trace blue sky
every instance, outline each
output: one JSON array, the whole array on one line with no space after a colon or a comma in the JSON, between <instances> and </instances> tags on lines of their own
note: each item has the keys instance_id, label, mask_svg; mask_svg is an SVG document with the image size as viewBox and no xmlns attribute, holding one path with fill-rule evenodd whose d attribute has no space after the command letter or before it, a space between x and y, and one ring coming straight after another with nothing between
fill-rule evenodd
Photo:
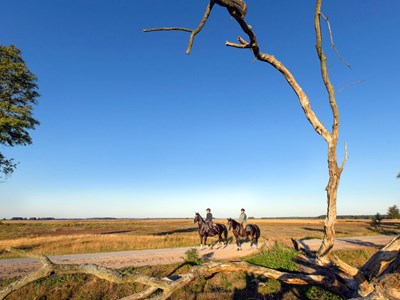
<instances>
[{"instance_id":1,"label":"blue sky","mask_svg":"<svg viewBox=\"0 0 400 300\"><path fill-rule=\"evenodd\" d=\"M2 152L20 162L15 173L0 185L0 218L21 217L190 217L211 207L215 217L238 217L240 208L245 207L249 216L262 217L317 216L326 212L327 157L325 141L316 134L306 119L296 97L281 75L268 65L254 61L250 51L225 47L225 40L234 41L241 31L223 8L216 6L206 26L196 39L190 56L185 54L189 34L182 32L141 33L142 28L167 26L196 27L204 12L207 1L170 0L144 1L74 0L4 1L0 15L0 44L19 47L29 67L38 77L41 97L34 113L41 124L32 134L33 144L27 147L1 148ZM400 180L395 178L400 170L400 141L399 137L400 85L400 41L398 37L400 2L391 0L374 1L370 0L336 0L323 2L323 12L330 19L336 45L342 56L353 68L348 70L335 56L324 29L324 43L331 79L337 91L352 82L363 82L349 86L337 95L341 121L338 156L341 162L345 141L349 150L349 159L343 173L338 198L338 214L366 214L385 213L388 207L400 203ZM247 19L256 32L262 51L274 55L289 68L310 98L312 107L327 128L331 129L331 114L320 76L314 45L313 1L249 1Z\"/></svg>"}]
</instances>

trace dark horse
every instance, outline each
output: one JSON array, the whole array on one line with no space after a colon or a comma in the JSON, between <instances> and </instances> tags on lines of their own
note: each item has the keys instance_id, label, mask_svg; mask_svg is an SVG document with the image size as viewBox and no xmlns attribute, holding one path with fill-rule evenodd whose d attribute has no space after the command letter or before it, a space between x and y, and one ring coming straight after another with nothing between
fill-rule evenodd
<instances>
[{"instance_id":1,"label":"dark horse","mask_svg":"<svg viewBox=\"0 0 400 300\"><path fill-rule=\"evenodd\" d=\"M228 227L230 231L232 227L232 229L233 233L236 239L237 249L238 250L242 250L241 248L241 244L239 240L240 237L244 237L247 238L250 236L252 241L250 246L254 245L258 246L258 240L260 236L260 230L258 226L254 224L247 224L246 226L246 230L243 229L242 224L230 218L228 218Z\"/></svg>"},{"instance_id":2,"label":"dark horse","mask_svg":"<svg viewBox=\"0 0 400 300\"><path fill-rule=\"evenodd\" d=\"M213 229L211 233L207 225L204 220L199 213L195 213L194 223L198 222L198 231L200 238L200 247L202 250L203 244L203 239L204 241L204 245L206 246L207 237L212 236L218 235L218 241L211 244L211 249L215 244L219 244L220 242L224 243L225 241L225 248L228 242L227 238L227 234L228 232L226 226L222 224L216 223L213 224ZM223 234L224 238L221 238Z\"/></svg>"}]
</instances>

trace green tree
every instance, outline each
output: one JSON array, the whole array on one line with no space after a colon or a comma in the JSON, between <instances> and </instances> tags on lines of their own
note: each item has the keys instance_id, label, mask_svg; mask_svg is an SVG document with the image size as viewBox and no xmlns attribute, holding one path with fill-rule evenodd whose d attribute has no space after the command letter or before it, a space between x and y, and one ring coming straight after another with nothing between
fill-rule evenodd
<instances>
[{"instance_id":1,"label":"green tree","mask_svg":"<svg viewBox=\"0 0 400 300\"><path fill-rule=\"evenodd\" d=\"M395 205L394 205L388 208L388 210L387 215L389 219L400 219L400 213L399 208Z\"/></svg>"},{"instance_id":2,"label":"green tree","mask_svg":"<svg viewBox=\"0 0 400 300\"><path fill-rule=\"evenodd\" d=\"M36 85L37 78L28 68L21 55L21 51L13 45L7 46L0 45L0 144L4 147L12 147L18 145L27 145L32 143L28 130L36 128L34 127L40 123L32 117L33 105L37 104L37 99L39 95L37 91L38 86ZM6 158L0 151L0 173L6 176L12 173L15 169L17 164L13 158Z\"/></svg>"},{"instance_id":3,"label":"green tree","mask_svg":"<svg viewBox=\"0 0 400 300\"><path fill-rule=\"evenodd\" d=\"M397 176L398 179L400 179L400 171Z\"/></svg>"}]
</instances>

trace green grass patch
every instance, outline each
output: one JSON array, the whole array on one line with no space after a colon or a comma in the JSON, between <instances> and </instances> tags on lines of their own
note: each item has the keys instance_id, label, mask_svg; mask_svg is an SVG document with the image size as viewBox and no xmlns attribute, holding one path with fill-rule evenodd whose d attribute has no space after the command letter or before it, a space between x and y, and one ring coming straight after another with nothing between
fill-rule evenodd
<instances>
[{"instance_id":1,"label":"green grass patch","mask_svg":"<svg viewBox=\"0 0 400 300\"><path fill-rule=\"evenodd\" d=\"M367 247L369 248L356 249L338 250L333 252L337 257L348 264L358 268L364 265L368 260L377 250L377 249L371 247Z\"/></svg>"},{"instance_id":2,"label":"green grass patch","mask_svg":"<svg viewBox=\"0 0 400 300\"><path fill-rule=\"evenodd\" d=\"M298 254L294 249L289 248L278 242L276 242L270 250L256 254L251 256L246 259L247 262L257 265L275 269L285 271L297 271L295 260Z\"/></svg>"}]
</instances>

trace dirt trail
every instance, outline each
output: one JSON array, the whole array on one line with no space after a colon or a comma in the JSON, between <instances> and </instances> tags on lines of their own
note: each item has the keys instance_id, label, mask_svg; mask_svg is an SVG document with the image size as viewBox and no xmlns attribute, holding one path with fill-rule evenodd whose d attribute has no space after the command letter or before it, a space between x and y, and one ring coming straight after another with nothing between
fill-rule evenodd
<instances>
[{"instance_id":1,"label":"dirt trail","mask_svg":"<svg viewBox=\"0 0 400 300\"><path fill-rule=\"evenodd\" d=\"M183 262L185 258L185 252L191 248L173 248L167 249L142 250L100 253L72 255L56 256L49 257L54 263L94 263L99 265L116 269L131 266L139 266L150 265L167 264ZM19 258L15 259L6 259L0 260L0 278L7 277L23 276L40 268L41 264L37 259L29 258ZM245 243L241 251L236 251L236 245L229 245L225 248L221 247L220 248L199 250L199 256L208 259L228 259L233 260L260 251L255 247L250 247L249 243ZM387 244L394 236L366 236L364 237L342 238L336 239L334 250L350 248L371 247L381 247ZM322 240L307 240L301 241L302 245L312 250L317 250Z\"/></svg>"}]
</instances>

